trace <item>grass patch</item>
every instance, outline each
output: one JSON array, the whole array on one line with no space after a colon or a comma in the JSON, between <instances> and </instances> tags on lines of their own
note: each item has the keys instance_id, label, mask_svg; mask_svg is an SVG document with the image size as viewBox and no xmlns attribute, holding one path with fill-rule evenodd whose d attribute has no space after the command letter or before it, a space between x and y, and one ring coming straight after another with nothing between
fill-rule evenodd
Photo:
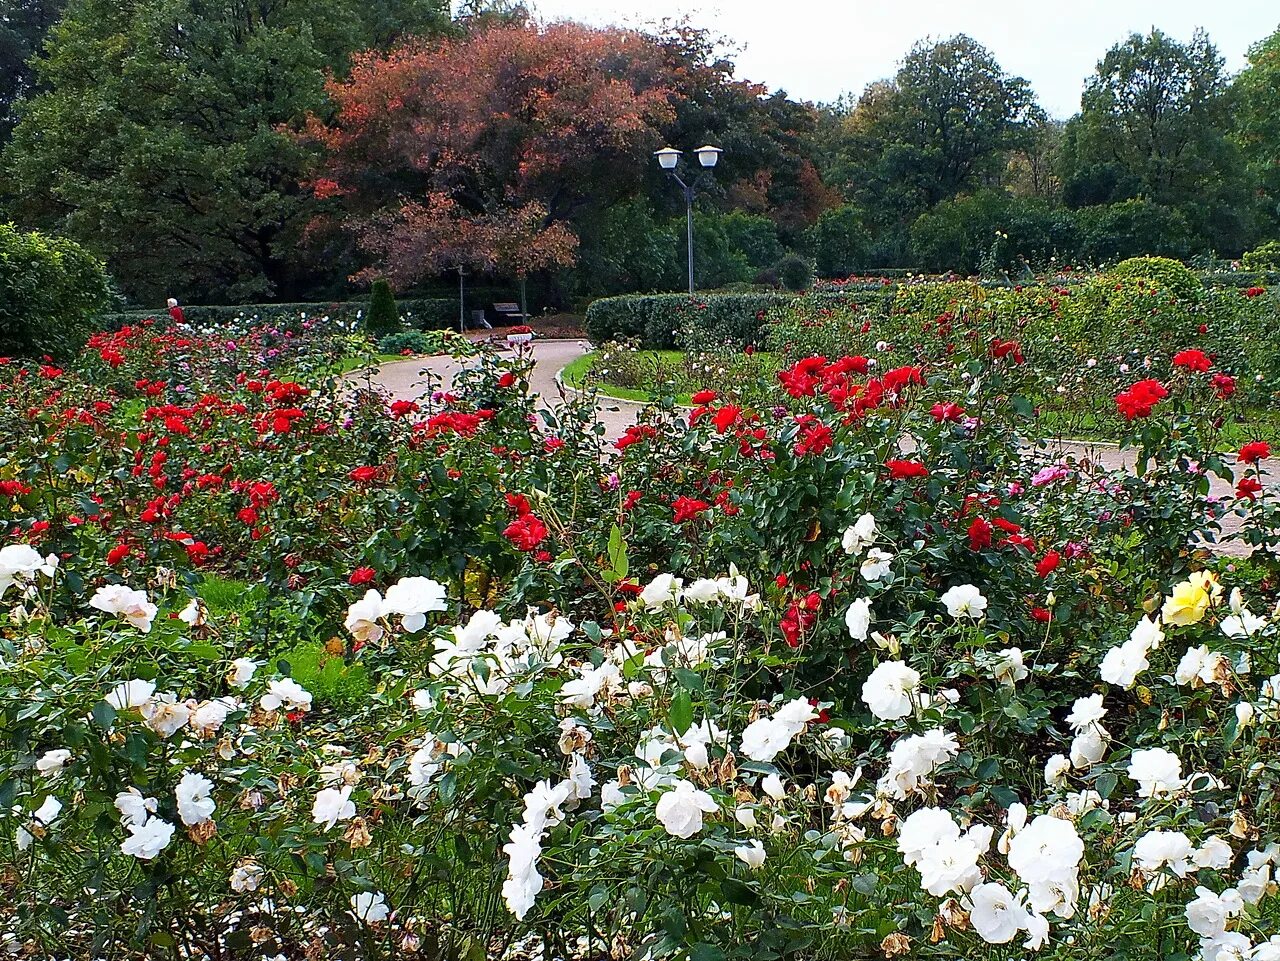
<instances>
[{"instance_id":1,"label":"grass patch","mask_svg":"<svg viewBox=\"0 0 1280 961\"><path fill-rule=\"evenodd\" d=\"M413 358L395 354L384 354L380 353L373 355L373 364L369 362L368 355L355 355L344 357L335 362L331 369L333 373L339 376L371 366L380 365L384 363L413 359Z\"/></svg>"},{"instance_id":2,"label":"grass patch","mask_svg":"<svg viewBox=\"0 0 1280 961\"><path fill-rule=\"evenodd\" d=\"M616 350L605 349L580 356L562 369L561 378L567 387L579 389L594 389L602 396L644 403L654 403L663 395L658 386L659 381L665 382L678 405L693 406L692 393L710 387L726 394L731 384L733 390L740 393L753 387L764 388L773 375L774 356L760 351L748 359L735 354L731 358L696 354L673 350ZM760 382L750 385L743 383L744 375ZM752 369L748 376L741 368L744 362Z\"/></svg>"}]
</instances>

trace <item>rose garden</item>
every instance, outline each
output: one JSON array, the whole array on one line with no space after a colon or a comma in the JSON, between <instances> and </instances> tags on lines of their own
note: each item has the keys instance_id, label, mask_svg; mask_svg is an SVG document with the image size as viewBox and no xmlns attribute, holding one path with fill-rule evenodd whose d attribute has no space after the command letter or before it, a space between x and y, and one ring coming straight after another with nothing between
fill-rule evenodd
<instances>
[{"instance_id":1,"label":"rose garden","mask_svg":"<svg viewBox=\"0 0 1280 961\"><path fill-rule=\"evenodd\" d=\"M99 256L69 241L0 226L0 285L22 309L0 313L0 715L0 957L69 959L557 959L1008 958L1280 961L1280 460L1280 283L1263 242L1242 265L1185 263L1140 249L1071 269L1050 257L956 273L873 269L683 293L612 293L546 319L527 315L524 283L549 302L553 276L574 264L577 237L542 209L467 214L441 192L360 222L366 272L411 293L294 304L123 310ZM451 334L456 304L438 287L414 299L425 275L458 282L443 251L464 246L521 283L515 332ZM328 197L352 195L376 163L344 120L313 115L288 136L328 151ZM328 94L349 111L377 71L371 58Z\"/></svg>"}]
</instances>

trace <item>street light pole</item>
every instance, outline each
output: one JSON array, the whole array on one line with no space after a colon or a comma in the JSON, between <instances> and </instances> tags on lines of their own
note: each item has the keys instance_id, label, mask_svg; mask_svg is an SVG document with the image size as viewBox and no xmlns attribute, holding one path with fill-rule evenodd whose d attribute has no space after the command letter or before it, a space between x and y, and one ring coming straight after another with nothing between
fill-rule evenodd
<instances>
[{"instance_id":1,"label":"street light pole","mask_svg":"<svg viewBox=\"0 0 1280 961\"><path fill-rule=\"evenodd\" d=\"M694 248L693 229L693 209L697 180L696 176L687 182L680 176L677 167L682 152L670 147L654 152L660 165L675 181L682 189L686 202L688 290L691 299L695 293ZM703 171L715 167L722 149L708 145L697 149L696 154Z\"/></svg>"}]
</instances>

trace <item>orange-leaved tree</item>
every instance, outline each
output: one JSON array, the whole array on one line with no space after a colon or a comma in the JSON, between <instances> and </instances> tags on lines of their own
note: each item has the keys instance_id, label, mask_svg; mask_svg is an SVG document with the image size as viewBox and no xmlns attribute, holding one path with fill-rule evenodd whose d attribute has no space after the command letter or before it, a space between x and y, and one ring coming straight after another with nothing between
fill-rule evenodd
<instances>
[{"instance_id":1,"label":"orange-leaved tree","mask_svg":"<svg viewBox=\"0 0 1280 961\"><path fill-rule=\"evenodd\" d=\"M498 23L461 36L411 43L389 52L356 56L349 78L328 84L332 118L311 117L304 134L324 147L325 161L314 182L317 194L337 204L375 262L370 269L402 287L447 269L465 267L499 270L521 278L530 272L573 263L577 241L572 222L636 192L650 151L661 143L661 129L674 118L675 85L653 40L631 31L566 23L547 25Z\"/></svg>"}]
</instances>

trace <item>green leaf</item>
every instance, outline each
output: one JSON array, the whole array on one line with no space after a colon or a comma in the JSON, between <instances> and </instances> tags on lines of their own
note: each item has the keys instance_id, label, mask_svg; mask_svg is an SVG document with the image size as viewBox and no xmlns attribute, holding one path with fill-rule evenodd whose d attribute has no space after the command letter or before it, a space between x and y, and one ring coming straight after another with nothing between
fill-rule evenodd
<instances>
[{"instance_id":1,"label":"green leaf","mask_svg":"<svg viewBox=\"0 0 1280 961\"><path fill-rule=\"evenodd\" d=\"M626 578L629 568L626 544L619 526L615 524L611 527L608 544L608 557L611 568L618 578Z\"/></svg>"},{"instance_id":2,"label":"green leaf","mask_svg":"<svg viewBox=\"0 0 1280 961\"><path fill-rule=\"evenodd\" d=\"M686 668L678 668L674 668L674 674L680 685L688 691L700 693L705 689L704 682L701 676L694 672Z\"/></svg>"},{"instance_id":3,"label":"green leaf","mask_svg":"<svg viewBox=\"0 0 1280 961\"><path fill-rule=\"evenodd\" d=\"M1104 800L1109 798L1116 788L1118 781L1117 775L1113 772L1108 772L1101 775L1095 783L1095 788L1100 796Z\"/></svg>"},{"instance_id":4,"label":"green leaf","mask_svg":"<svg viewBox=\"0 0 1280 961\"><path fill-rule=\"evenodd\" d=\"M675 732L679 735L685 734L692 725L693 717L693 709L692 700L688 691L679 691L672 700L668 714L668 718Z\"/></svg>"},{"instance_id":5,"label":"green leaf","mask_svg":"<svg viewBox=\"0 0 1280 961\"><path fill-rule=\"evenodd\" d=\"M724 898L728 903L750 906L757 903L759 899L757 894L746 884L736 879L728 878L722 880L720 887Z\"/></svg>"},{"instance_id":6,"label":"green leaf","mask_svg":"<svg viewBox=\"0 0 1280 961\"><path fill-rule=\"evenodd\" d=\"M717 946L701 942L691 947L688 952L689 961L722 961L726 956L723 950Z\"/></svg>"},{"instance_id":7,"label":"green leaf","mask_svg":"<svg viewBox=\"0 0 1280 961\"><path fill-rule=\"evenodd\" d=\"M112 725L117 716L117 712L114 707L105 701L102 701L95 705L91 712L91 716L97 725L104 729L109 729Z\"/></svg>"}]
</instances>

